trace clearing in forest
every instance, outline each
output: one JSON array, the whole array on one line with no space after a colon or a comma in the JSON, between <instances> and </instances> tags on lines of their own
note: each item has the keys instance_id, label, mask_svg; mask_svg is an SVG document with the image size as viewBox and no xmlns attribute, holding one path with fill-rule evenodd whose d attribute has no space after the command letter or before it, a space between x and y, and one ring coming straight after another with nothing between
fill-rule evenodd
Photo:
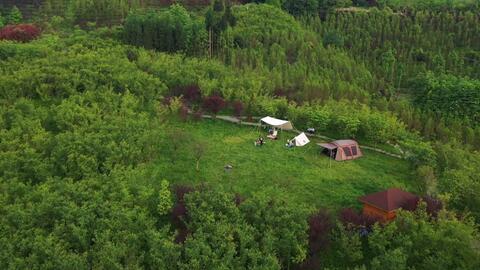
<instances>
[{"instance_id":1,"label":"clearing in forest","mask_svg":"<svg viewBox=\"0 0 480 270\"><path fill-rule=\"evenodd\" d=\"M281 132L279 139L275 141L267 140L265 146L255 147L253 142L261 135L266 138L266 131L255 127L247 127L223 122L219 120L204 120L199 122L176 123L169 127L182 129L189 137L175 156L175 162L171 162L168 156L162 156L155 166L161 176L176 184L194 184L207 183L211 185L222 185L227 189L247 196L252 192L263 190L274 193L281 190L292 196L290 199L316 207L329 207L335 209L342 207L359 207L357 200L359 196L392 187L399 187L409 191L416 191L408 162L364 149L364 157L354 161L338 162L330 159L320 153L320 147L316 145L319 139L312 139L311 143L306 146L289 149L285 147L286 140L295 137L294 133ZM187 141L201 141L205 146L205 152L201 158L199 171L196 170L193 146ZM232 165L234 169L228 170L223 169L226 164Z\"/></svg>"}]
</instances>

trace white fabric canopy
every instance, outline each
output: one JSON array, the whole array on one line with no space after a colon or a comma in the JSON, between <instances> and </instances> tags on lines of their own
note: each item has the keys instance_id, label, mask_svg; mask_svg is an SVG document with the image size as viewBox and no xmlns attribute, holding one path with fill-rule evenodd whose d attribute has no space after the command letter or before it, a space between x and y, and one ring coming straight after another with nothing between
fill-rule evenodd
<instances>
[{"instance_id":1,"label":"white fabric canopy","mask_svg":"<svg viewBox=\"0 0 480 270\"><path fill-rule=\"evenodd\" d=\"M309 143L310 141L303 131L302 133L297 136L293 139L295 144L295 146L303 146Z\"/></svg>"},{"instance_id":2,"label":"white fabric canopy","mask_svg":"<svg viewBox=\"0 0 480 270\"><path fill-rule=\"evenodd\" d=\"M285 130L292 130L293 128L291 122L284 120L278 119L271 117L268 116L261 119L261 122L263 122L274 127L279 128Z\"/></svg>"}]
</instances>

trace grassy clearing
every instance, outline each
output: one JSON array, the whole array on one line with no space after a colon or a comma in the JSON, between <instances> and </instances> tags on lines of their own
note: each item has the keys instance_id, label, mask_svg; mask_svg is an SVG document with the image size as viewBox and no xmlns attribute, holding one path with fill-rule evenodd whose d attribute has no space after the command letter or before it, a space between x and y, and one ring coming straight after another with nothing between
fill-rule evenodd
<instances>
[{"instance_id":1,"label":"grassy clearing","mask_svg":"<svg viewBox=\"0 0 480 270\"><path fill-rule=\"evenodd\" d=\"M393 158L371 151L363 150L365 156L358 160L346 162L336 162L319 153L320 148L315 144L320 141L315 139L305 147L288 149L284 146L286 140L293 137L292 133L284 132L277 141L269 141L262 147L255 147L253 142L261 133L265 138L266 132L253 127L246 127L217 120L205 120L200 122L177 123L173 124L189 133L194 137L205 141L208 149L201 161L200 171L196 172L194 159L190 147L186 147L178 153L175 164L166 156L159 159L155 166L157 173L175 183L196 184L206 182L212 185L221 185L230 190L246 195L259 190L275 193L281 190L291 195L291 199L300 203L304 203L317 207L323 206L335 209L342 207L359 207L356 198L364 194L390 187L400 187L410 191L416 191L409 168L409 164L405 161ZM228 173L223 169L226 164L230 164L234 167L232 171Z\"/></svg>"}]
</instances>

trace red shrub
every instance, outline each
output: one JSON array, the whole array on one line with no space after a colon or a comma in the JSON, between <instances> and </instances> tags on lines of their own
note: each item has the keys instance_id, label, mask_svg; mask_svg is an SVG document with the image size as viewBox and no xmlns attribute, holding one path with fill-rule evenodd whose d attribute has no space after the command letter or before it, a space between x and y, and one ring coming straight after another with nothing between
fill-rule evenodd
<instances>
[{"instance_id":1,"label":"red shrub","mask_svg":"<svg viewBox=\"0 0 480 270\"><path fill-rule=\"evenodd\" d=\"M173 96L183 96L186 102L190 104L198 102L201 100L201 90L199 86L195 84L191 84L193 85L182 86L178 86L174 88L170 91Z\"/></svg>"},{"instance_id":2,"label":"red shrub","mask_svg":"<svg viewBox=\"0 0 480 270\"><path fill-rule=\"evenodd\" d=\"M340 219L343 224L348 227L352 225L356 227L364 227L369 228L375 224L376 222L380 222L381 220L382 219L376 217L357 213L356 211L350 208L345 208L347 209L343 209L340 213Z\"/></svg>"},{"instance_id":3,"label":"red shrub","mask_svg":"<svg viewBox=\"0 0 480 270\"><path fill-rule=\"evenodd\" d=\"M175 237L174 242L177 244L183 244L187 238L190 233L188 229L184 228L180 229L179 229L176 236Z\"/></svg>"},{"instance_id":4,"label":"red shrub","mask_svg":"<svg viewBox=\"0 0 480 270\"><path fill-rule=\"evenodd\" d=\"M210 96L205 98L203 103L203 107L215 115L225 107L225 102L223 98L219 96L215 95L214 96Z\"/></svg>"},{"instance_id":5,"label":"red shrub","mask_svg":"<svg viewBox=\"0 0 480 270\"><path fill-rule=\"evenodd\" d=\"M32 24L21 24L17 25L8 25L0 29L0 40L10 40L22 42L28 42L35 39L39 37L41 31L38 27Z\"/></svg>"},{"instance_id":6,"label":"red shrub","mask_svg":"<svg viewBox=\"0 0 480 270\"><path fill-rule=\"evenodd\" d=\"M429 215L433 217L437 217L439 211L443 209L443 205L442 201L439 200L428 196L426 196L422 198L426 203L427 204L427 208L426 210Z\"/></svg>"},{"instance_id":7,"label":"red shrub","mask_svg":"<svg viewBox=\"0 0 480 270\"><path fill-rule=\"evenodd\" d=\"M193 187L181 185L178 185L174 187L174 191L175 195L177 201L182 202L184 201L184 197L186 193L187 194L193 192L195 189Z\"/></svg>"},{"instance_id":8,"label":"red shrub","mask_svg":"<svg viewBox=\"0 0 480 270\"><path fill-rule=\"evenodd\" d=\"M179 112L179 116L182 121L187 121L188 115L188 111L189 113L188 107L185 106L185 105L180 108L178 114Z\"/></svg>"},{"instance_id":9,"label":"red shrub","mask_svg":"<svg viewBox=\"0 0 480 270\"><path fill-rule=\"evenodd\" d=\"M437 217L439 211L443 209L443 203L439 200L429 196L425 196L423 197L418 197L409 201L408 201L401 207L405 210L410 211L415 211L417 208L420 201L420 200L426 203L426 210L429 215L433 217Z\"/></svg>"},{"instance_id":10,"label":"red shrub","mask_svg":"<svg viewBox=\"0 0 480 270\"><path fill-rule=\"evenodd\" d=\"M244 110L244 104L240 101L234 101L232 104L233 109L234 113L234 114L236 117L240 117L242 114Z\"/></svg>"},{"instance_id":11,"label":"red shrub","mask_svg":"<svg viewBox=\"0 0 480 270\"><path fill-rule=\"evenodd\" d=\"M238 206L246 200L246 198L241 195L237 193L235 194L235 198L234 198L236 206Z\"/></svg>"},{"instance_id":12,"label":"red shrub","mask_svg":"<svg viewBox=\"0 0 480 270\"><path fill-rule=\"evenodd\" d=\"M317 254L320 250L325 249L329 246L330 233L333 228L334 224L333 223L333 219L330 213L326 210L319 210L316 214L312 215L309 219L309 243L310 251L311 255Z\"/></svg>"},{"instance_id":13,"label":"red shrub","mask_svg":"<svg viewBox=\"0 0 480 270\"><path fill-rule=\"evenodd\" d=\"M184 92L183 94L185 99L190 102L198 102L201 98L201 91L198 85L191 85L184 87Z\"/></svg>"}]
</instances>

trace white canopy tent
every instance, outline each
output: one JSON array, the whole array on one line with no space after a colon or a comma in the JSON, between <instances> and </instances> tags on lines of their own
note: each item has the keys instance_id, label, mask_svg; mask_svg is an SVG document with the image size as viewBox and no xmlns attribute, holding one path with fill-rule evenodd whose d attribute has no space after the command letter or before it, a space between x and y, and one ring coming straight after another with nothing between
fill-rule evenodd
<instances>
[{"instance_id":1,"label":"white canopy tent","mask_svg":"<svg viewBox=\"0 0 480 270\"><path fill-rule=\"evenodd\" d=\"M292 130L293 128L291 122L284 120L278 119L271 117L268 116L263 118L260 121L276 128L278 128L284 130Z\"/></svg>"},{"instance_id":2,"label":"white canopy tent","mask_svg":"<svg viewBox=\"0 0 480 270\"><path fill-rule=\"evenodd\" d=\"M297 136L294 139L293 137L293 142L295 145L296 146L304 146L310 142L310 141L306 135L306 134L302 132L302 133Z\"/></svg>"}]
</instances>

